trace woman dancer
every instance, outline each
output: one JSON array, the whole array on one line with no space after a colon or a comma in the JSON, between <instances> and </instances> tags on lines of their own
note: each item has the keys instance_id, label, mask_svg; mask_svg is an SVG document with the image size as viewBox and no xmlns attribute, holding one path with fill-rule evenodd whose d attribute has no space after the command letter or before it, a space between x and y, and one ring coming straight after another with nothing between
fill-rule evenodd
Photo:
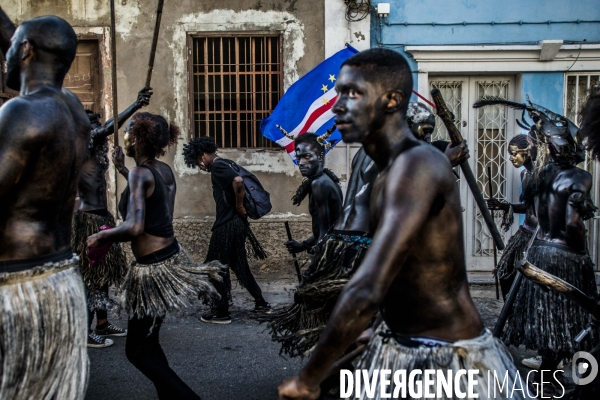
<instances>
[{"instance_id":1,"label":"woman dancer","mask_svg":"<svg viewBox=\"0 0 600 400\"><path fill-rule=\"evenodd\" d=\"M107 243L131 241L131 247L135 260L126 278L124 294L126 307L130 315L126 345L126 355L130 362L152 381L156 388L159 399L200 399L197 395L185 384L169 366L165 355L159 343L159 330L166 313L188 305L187 299L200 295L210 300L217 300L219 296L214 284L222 281L223 267L219 262L196 265L185 250L181 248L174 236L172 221L176 188L174 175L169 166L156 159L165 154L166 147L177 143L180 130L174 125L170 124L161 116L143 112L134 115L127 127L124 139L125 154L135 159L136 165L128 174L128 185L121 197L118 208L125 221L119 227L102 231L89 237L86 244L90 247L101 246ZM115 148L116 158L122 157L121 148ZM125 172L119 162L121 173Z\"/></svg>"}]
</instances>

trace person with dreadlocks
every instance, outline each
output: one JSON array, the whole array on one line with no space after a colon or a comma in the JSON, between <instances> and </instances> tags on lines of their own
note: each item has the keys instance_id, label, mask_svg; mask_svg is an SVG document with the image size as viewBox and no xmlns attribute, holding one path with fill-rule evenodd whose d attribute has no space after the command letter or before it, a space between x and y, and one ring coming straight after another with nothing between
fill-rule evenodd
<instances>
[{"instance_id":1,"label":"person with dreadlocks","mask_svg":"<svg viewBox=\"0 0 600 400\"><path fill-rule=\"evenodd\" d=\"M362 333L378 309L381 317L356 368L369 371L369 379L375 394L367 394L363 385L356 397L363 399L385 399L385 379L373 373L386 369L395 371L411 369L455 371L467 369L494 370L512 387L516 374L516 368L502 343L485 330L469 292L463 248L463 232L460 201L456 181L447 158L431 146L417 140L407 126L406 117L408 98L413 86L409 63L399 53L388 49L369 49L345 60L336 82L338 97L332 109L336 116L336 124L345 142L360 142L378 167L379 174L373 188L370 211L370 231L375 235L361 266L345 286L318 344L298 376L283 383L279 388L279 398L313 400L320 397L319 384L327 377L335 362ZM487 398L488 383L485 372L475 375L478 397ZM395 383L388 380L389 392L393 392ZM460 383L460 390L466 392L466 383Z\"/></svg>"},{"instance_id":2,"label":"person with dreadlocks","mask_svg":"<svg viewBox=\"0 0 600 400\"><path fill-rule=\"evenodd\" d=\"M167 147L176 143L179 136L179 128L165 120L162 116L145 112L135 114L127 125L124 140L125 152L127 156L134 158L136 165L129 173L128 184L121 197L118 208L124 220L119 227L103 230L87 238L88 247L98 247L114 242L130 242L135 261L128 272L124 285L125 306L130 316L125 351L130 362L152 381L156 388L159 399L200 399L197 395L184 383L170 367L159 342L159 332L164 318L168 312L179 310L189 304L188 299L199 295L209 301L216 301L220 298L216 286L221 282L225 269L219 262L197 265L176 240L172 224L176 191L175 177L170 166L156 159L164 154Z\"/></svg>"},{"instance_id":3,"label":"person with dreadlocks","mask_svg":"<svg viewBox=\"0 0 600 400\"><path fill-rule=\"evenodd\" d=\"M111 346L113 342L106 336L126 336L125 330L110 323L107 318L107 310L112 305L108 295L109 285L121 286L127 272L126 258L120 244L113 243L102 251L89 252L86 243L87 237L98 232L104 227L112 227L116 226L114 217L107 208L106 172L108 168L108 137L114 133L114 119L109 119L103 126L99 120L99 115L89 110L86 110L92 129L87 158L80 169L78 191L80 201L78 210L73 215L71 246L74 252L79 256L81 273L87 288L88 322L89 326L88 347L99 348ZM144 88L138 94L137 100L117 117L119 127L140 108L149 104L152 88ZM97 318L95 332L90 328L95 314Z\"/></svg>"},{"instance_id":4,"label":"person with dreadlocks","mask_svg":"<svg viewBox=\"0 0 600 400\"><path fill-rule=\"evenodd\" d=\"M529 112L536 124L532 127L538 143L538 155L532 181L525 190L526 196L532 196L539 224L539 231L527 255L527 261L547 272L568 282L592 298L598 297L592 260L588 254L586 232L584 221L594 216L596 208L591 199L592 176L575 165L582 161L581 147L574 139L574 125L564 117L531 103ZM518 291L503 339L505 343L516 346L523 345L529 349L537 349L541 357L540 370L555 370L562 359L568 357L581 350L589 351L599 339L593 333L580 343L573 341L579 332L591 323L591 315L575 302L564 298L557 292L544 290L528 279L523 279ZM552 382L548 388L547 393L553 391Z\"/></svg>"},{"instance_id":5,"label":"person with dreadlocks","mask_svg":"<svg viewBox=\"0 0 600 400\"><path fill-rule=\"evenodd\" d=\"M324 168L325 152L325 146L320 137L313 133L305 133L294 139L295 155L301 175L305 178L292 198L293 205L299 206L308 195L309 201L309 211L312 221L312 236L301 242L293 240L284 243L290 253L298 253L304 251L310 251L327 233L341 214L342 208L343 195L339 183L339 179L329 168Z\"/></svg>"},{"instance_id":6,"label":"person with dreadlocks","mask_svg":"<svg viewBox=\"0 0 600 400\"><path fill-rule=\"evenodd\" d=\"M535 142L527 135L518 133L508 143L509 160L515 168L525 167L521 172L522 192L520 203L514 204L500 201L494 198L488 199L487 203L490 210L500 210L504 212L502 227L505 231L509 230L514 221L513 213L525 214L525 219L516 234L511 237L504 250L498 264L494 270L494 274L498 277L503 298L507 296L516 275L516 263L521 260L529 242L537 226L537 220L532 203L524 202L524 192L532 177L534 162L535 146L530 145Z\"/></svg>"},{"instance_id":7,"label":"person with dreadlocks","mask_svg":"<svg viewBox=\"0 0 600 400\"><path fill-rule=\"evenodd\" d=\"M237 164L230 160L222 158L216 154L218 148L213 138L204 136L192 140L184 146L183 154L186 164L194 169L197 165L201 170L210 172L214 198L216 205L216 217L214 222L208 251L205 262L218 260L234 272L240 284L248 291L255 301L254 312L268 313L272 308L263 297L261 288L256 281L249 267L246 245L247 240L254 257L264 259L267 255L251 230L244 205L245 189L243 179L239 174L240 168ZM229 271L225 277L226 285L222 287L220 292L221 298L218 303L214 304L210 312L201 316L201 321L209 323L222 324L231 324L231 317L229 311L229 300L231 296L231 281Z\"/></svg>"}]
</instances>

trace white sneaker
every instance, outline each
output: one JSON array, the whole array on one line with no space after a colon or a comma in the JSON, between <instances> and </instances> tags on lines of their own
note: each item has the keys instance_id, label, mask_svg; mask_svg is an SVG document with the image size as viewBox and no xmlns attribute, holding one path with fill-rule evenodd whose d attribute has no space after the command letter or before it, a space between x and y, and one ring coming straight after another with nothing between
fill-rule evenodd
<instances>
[{"instance_id":1,"label":"white sneaker","mask_svg":"<svg viewBox=\"0 0 600 400\"><path fill-rule=\"evenodd\" d=\"M527 358L522 360L522 365L531 369L537 370L541 367L542 357L538 355L538 356ZM563 360L558 364L557 369L563 369L564 367L564 360Z\"/></svg>"},{"instance_id":2,"label":"white sneaker","mask_svg":"<svg viewBox=\"0 0 600 400\"><path fill-rule=\"evenodd\" d=\"M101 337L96 334L92 332L90 332L88 336L87 343L87 347L94 348L103 348L112 346L114 344L113 340L107 338Z\"/></svg>"},{"instance_id":3,"label":"white sneaker","mask_svg":"<svg viewBox=\"0 0 600 400\"><path fill-rule=\"evenodd\" d=\"M537 370L541 367L542 357L538 355L538 356L523 359L522 361L522 365L531 369Z\"/></svg>"}]
</instances>

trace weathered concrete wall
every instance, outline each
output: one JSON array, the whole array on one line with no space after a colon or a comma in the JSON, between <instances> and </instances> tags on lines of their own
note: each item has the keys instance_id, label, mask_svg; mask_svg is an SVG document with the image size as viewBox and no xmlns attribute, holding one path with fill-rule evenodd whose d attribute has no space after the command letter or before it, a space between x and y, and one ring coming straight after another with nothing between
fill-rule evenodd
<instances>
[{"instance_id":1,"label":"weathered concrete wall","mask_svg":"<svg viewBox=\"0 0 600 400\"><path fill-rule=\"evenodd\" d=\"M186 40L189 32L229 32L264 31L281 33L283 40L284 88L286 88L324 59L324 19L324 0L217 0L202 1L192 0L167 0L164 7L152 82L154 94L147 111L161 114L181 128L182 136L179 144L170 149L163 160L173 166L177 179L178 189L175 214L179 234L183 242L197 243L199 247L192 250L199 256L204 251L211 221L215 209L209 175L186 167L180 154L190 135L188 107L188 55ZM133 102L139 89L143 86L155 19L156 0L116 0L118 103L121 110ZM81 35L96 35L100 40L102 64L100 69L104 115L111 116L110 25L109 2L105 0L11 0L3 2L2 6L9 16L18 23L31 17L50 14L58 15L70 22ZM263 221L275 228L265 228L265 239L269 241L276 236L286 238L281 218L306 220L307 208L305 204L300 207L292 206L290 199L302 180L297 169L283 150L226 149L221 152L221 156L235 160L255 173L272 195L273 208L272 215ZM125 181L111 169L109 180L110 199L112 207L125 186ZM350 152L343 146L338 146L332 167L345 179L346 165ZM133 167L132 159L127 159L127 167ZM119 140L122 145L123 128ZM280 254L273 246L273 253Z\"/></svg>"}]
</instances>

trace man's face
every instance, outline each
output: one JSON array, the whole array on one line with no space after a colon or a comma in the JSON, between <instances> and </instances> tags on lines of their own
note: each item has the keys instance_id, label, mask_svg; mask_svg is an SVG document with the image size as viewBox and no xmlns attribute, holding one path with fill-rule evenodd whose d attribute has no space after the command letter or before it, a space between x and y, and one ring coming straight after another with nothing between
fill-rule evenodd
<instances>
[{"instance_id":1,"label":"man's face","mask_svg":"<svg viewBox=\"0 0 600 400\"><path fill-rule=\"evenodd\" d=\"M22 30L19 26L15 32L11 40L11 45L6 56L7 70L6 85L14 90L20 90L20 77L22 66L22 58L21 56L23 44L23 35Z\"/></svg>"},{"instance_id":2,"label":"man's face","mask_svg":"<svg viewBox=\"0 0 600 400\"><path fill-rule=\"evenodd\" d=\"M434 131L435 123L434 116L426 121L419 123L413 123L411 126L411 130L415 137L419 140L429 143L431 143L433 131Z\"/></svg>"},{"instance_id":3,"label":"man's face","mask_svg":"<svg viewBox=\"0 0 600 400\"><path fill-rule=\"evenodd\" d=\"M196 160L198 167L203 171L209 172L208 167L206 161L206 157L205 153L201 154L203 155L197 156Z\"/></svg>"},{"instance_id":4,"label":"man's face","mask_svg":"<svg viewBox=\"0 0 600 400\"><path fill-rule=\"evenodd\" d=\"M336 127L341 132L343 141L348 143L355 142L363 142L370 132L383 124L383 107L380 103L380 98L381 94L376 85L366 80L362 71L354 67L348 66L344 66L341 70L336 83L336 90L338 93L338 98L332 109L336 116Z\"/></svg>"},{"instance_id":5,"label":"man's face","mask_svg":"<svg viewBox=\"0 0 600 400\"><path fill-rule=\"evenodd\" d=\"M295 149L296 160L297 160L302 177L311 177L321 173L323 168L322 163L322 157L316 149L313 149L313 147L306 143L300 143Z\"/></svg>"},{"instance_id":6,"label":"man's face","mask_svg":"<svg viewBox=\"0 0 600 400\"><path fill-rule=\"evenodd\" d=\"M128 129L126 129L124 137L124 151L126 156L130 157L134 157L135 155L134 144L132 143L132 139L133 139L130 134Z\"/></svg>"},{"instance_id":7,"label":"man's face","mask_svg":"<svg viewBox=\"0 0 600 400\"><path fill-rule=\"evenodd\" d=\"M527 159L528 154L528 150L524 149L519 149L518 146L514 145L510 145L508 151L510 156L509 159L515 168L519 168L524 165L524 164Z\"/></svg>"}]
</instances>

